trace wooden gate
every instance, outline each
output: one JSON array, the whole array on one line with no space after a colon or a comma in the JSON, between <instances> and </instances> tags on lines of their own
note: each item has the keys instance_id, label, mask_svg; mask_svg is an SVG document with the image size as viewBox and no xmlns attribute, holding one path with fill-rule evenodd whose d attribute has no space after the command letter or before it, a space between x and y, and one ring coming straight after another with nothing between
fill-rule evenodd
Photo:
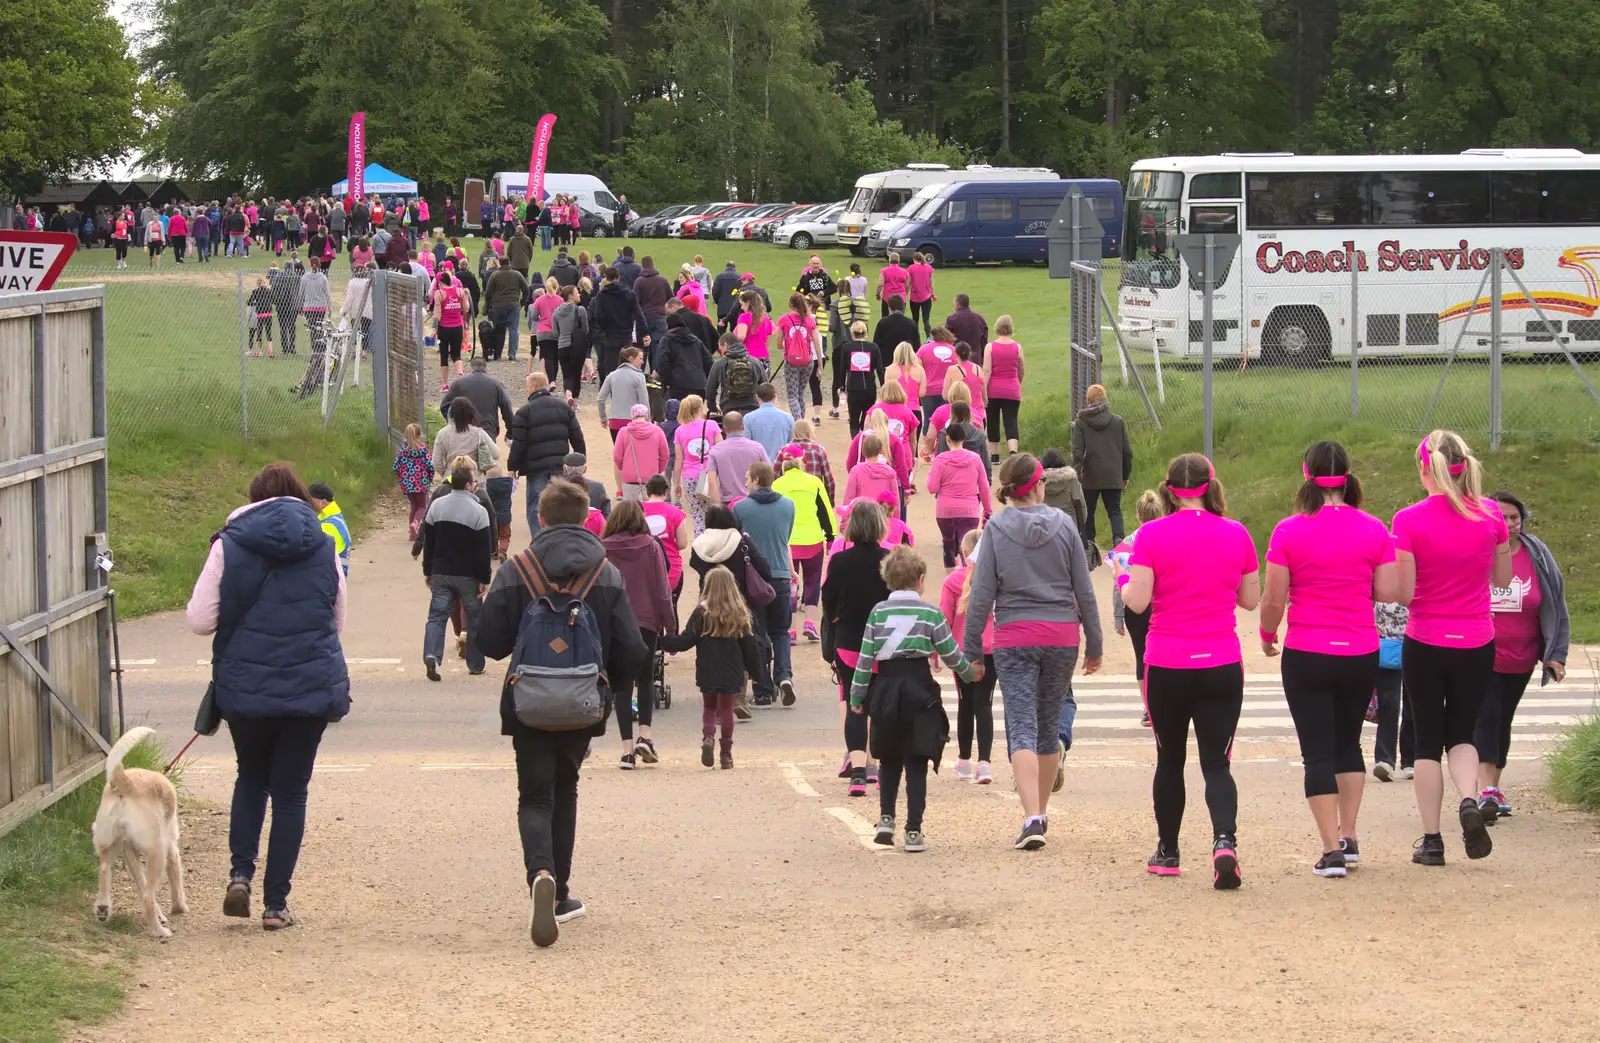
<instances>
[{"instance_id":1,"label":"wooden gate","mask_svg":"<svg viewBox=\"0 0 1600 1043\"><path fill-rule=\"evenodd\" d=\"M105 318L103 288L90 287L0 297L0 834L67 793L101 768L112 732L110 605L106 574L96 562L106 559L107 497L105 387Z\"/></svg>"}]
</instances>

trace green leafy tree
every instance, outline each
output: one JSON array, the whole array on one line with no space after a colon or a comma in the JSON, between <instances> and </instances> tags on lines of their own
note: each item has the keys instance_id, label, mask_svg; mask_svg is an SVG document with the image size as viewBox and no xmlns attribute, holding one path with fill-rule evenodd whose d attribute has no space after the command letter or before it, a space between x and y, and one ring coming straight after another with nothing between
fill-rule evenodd
<instances>
[{"instance_id":1,"label":"green leafy tree","mask_svg":"<svg viewBox=\"0 0 1600 1043\"><path fill-rule=\"evenodd\" d=\"M14 191L34 189L48 180L63 180L84 169L104 168L139 144L141 128L135 113L136 64L127 54L127 43L119 24L108 15L106 0L7 0L0 4L0 187Z\"/></svg>"}]
</instances>

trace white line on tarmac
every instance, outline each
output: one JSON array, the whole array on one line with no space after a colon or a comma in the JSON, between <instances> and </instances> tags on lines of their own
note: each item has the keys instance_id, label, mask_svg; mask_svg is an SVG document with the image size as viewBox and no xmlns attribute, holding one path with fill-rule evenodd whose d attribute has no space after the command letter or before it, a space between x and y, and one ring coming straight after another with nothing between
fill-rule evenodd
<instances>
[{"instance_id":1,"label":"white line on tarmac","mask_svg":"<svg viewBox=\"0 0 1600 1043\"><path fill-rule=\"evenodd\" d=\"M481 770L514 770L515 764L473 762L475 763L426 763L420 766L420 770L425 771Z\"/></svg>"},{"instance_id":2,"label":"white line on tarmac","mask_svg":"<svg viewBox=\"0 0 1600 1043\"><path fill-rule=\"evenodd\" d=\"M786 780L796 792L803 796L812 797L819 797L820 795L805 779L803 774L797 765L790 763L780 763L779 767Z\"/></svg>"},{"instance_id":3,"label":"white line on tarmac","mask_svg":"<svg viewBox=\"0 0 1600 1043\"><path fill-rule=\"evenodd\" d=\"M124 659L120 662L124 667L131 666L153 666L157 664L158 660L154 658L148 658L146 659Z\"/></svg>"},{"instance_id":4,"label":"white line on tarmac","mask_svg":"<svg viewBox=\"0 0 1600 1043\"><path fill-rule=\"evenodd\" d=\"M825 809L828 814L836 818L848 828L865 848L875 853L881 853L895 850L892 846L875 844L875 826L853 812L843 807L830 807Z\"/></svg>"}]
</instances>

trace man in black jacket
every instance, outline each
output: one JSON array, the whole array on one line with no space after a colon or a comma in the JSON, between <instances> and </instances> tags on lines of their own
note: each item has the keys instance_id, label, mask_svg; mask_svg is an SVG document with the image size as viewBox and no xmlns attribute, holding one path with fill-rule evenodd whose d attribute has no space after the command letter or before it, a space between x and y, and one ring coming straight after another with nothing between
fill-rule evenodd
<instances>
[{"instance_id":1,"label":"man in black jacket","mask_svg":"<svg viewBox=\"0 0 1600 1043\"><path fill-rule=\"evenodd\" d=\"M740 312L739 293L740 277L733 261L727 261L724 270L715 276L711 290L712 299L717 311L717 317L719 328L726 330Z\"/></svg>"},{"instance_id":2,"label":"man in black jacket","mask_svg":"<svg viewBox=\"0 0 1600 1043\"><path fill-rule=\"evenodd\" d=\"M439 667L444 657L446 625L458 600L464 609L466 642L464 656L471 676L484 673L484 656L476 641L482 600L491 580L491 559L495 544L494 527L477 497L473 471L465 466L456 468L449 477L450 492L429 504L422 528L423 544L422 562L424 578L432 593L425 633L424 658L428 680L440 681Z\"/></svg>"},{"instance_id":3,"label":"man in black jacket","mask_svg":"<svg viewBox=\"0 0 1600 1043\"><path fill-rule=\"evenodd\" d=\"M646 323L634 292L622 285L620 274L614 266L603 270L603 283L590 304L591 327L596 331L597 367L598 377L601 383L619 363L619 352L634 342L636 329L642 331Z\"/></svg>"},{"instance_id":4,"label":"man in black jacket","mask_svg":"<svg viewBox=\"0 0 1600 1043\"><path fill-rule=\"evenodd\" d=\"M547 484L562 472L566 455L569 451L586 452L586 446L576 413L564 399L553 396L548 389L548 376L539 368L526 377L527 402L511 419L508 435L510 447L507 466L510 471L527 479L526 509L530 531L536 534L539 529L538 505L540 496Z\"/></svg>"},{"instance_id":5,"label":"man in black jacket","mask_svg":"<svg viewBox=\"0 0 1600 1043\"><path fill-rule=\"evenodd\" d=\"M821 261L820 255L814 253L809 259L807 268L802 271L795 291L810 296L821 296L825 304L830 302L837 289L836 284Z\"/></svg>"},{"instance_id":6,"label":"man in black jacket","mask_svg":"<svg viewBox=\"0 0 1600 1043\"><path fill-rule=\"evenodd\" d=\"M665 304L674 297L670 282L655 269L653 256L644 256L642 266L631 287L637 299L645 323L640 332L642 336L641 344L646 350L646 359L654 359L660 349L660 343L666 336Z\"/></svg>"},{"instance_id":7,"label":"man in black jacket","mask_svg":"<svg viewBox=\"0 0 1600 1043\"><path fill-rule=\"evenodd\" d=\"M499 438L502 418L508 433L512 425L513 413L509 396L500 380L487 372L487 359L481 354L475 354L472 360L470 373L455 379L441 400L440 411L448 420L451 403L458 397L464 397L471 401L477 412L478 424L495 439Z\"/></svg>"},{"instance_id":8,"label":"man in black jacket","mask_svg":"<svg viewBox=\"0 0 1600 1043\"><path fill-rule=\"evenodd\" d=\"M881 359L886 365L893 362L895 349L902 342L910 343L914 348L919 344L920 334L916 322L904 313L905 299L899 295L892 295L887 302L889 314L881 318L875 327L872 339L878 347Z\"/></svg>"},{"instance_id":9,"label":"man in black jacket","mask_svg":"<svg viewBox=\"0 0 1600 1043\"><path fill-rule=\"evenodd\" d=\"M589 508L589 497L580 487L558 480L547 487L537 503L542 526L528 548L499 569L480 613L479 647L492 659L504 659L512 655L523 616L532 598L520 572L535 558L553 584L566 586L598 567L598 577L584 599L594 616L599 632L607 677L615 690L626 691L634 678L649 667L648 655L620 573L607 559L600 540L581 527ZM531 900L529 931L534 944L547 947L559 939L559 925L585 913L584 904L569 893L576 830L578 773L592 738L606 734L606 720L587 730L554 732L530 728L516 719L509 677L501 696L502 734L512 737L518 780L518 825ZM611 707L611 688L601 689L606 707Z\"/></svg>"},{"instance_id":10,"label":"man in black jacket","mask_svg":"<svg viewBox=\"0 0 1600 1043\"><path fill-rule=\"evenodd\" d=\"M632 290L634 282L642 271L642 267L635 259L634 251L632 246L624 246L614 261L613 266L619 274L619 278L624 288Z\"/></svg>"},{"instance_id":11,"label":"man in black jacket","mask_svg":"<svg viewBox=\"0 0 1600 1043\"><path fill-rule=\"evenodd\" d=\"M690 329L685 319L693 313L681 308L669 309L667 316L667 333L657 360L656 376L667 391L666 397L682 399L690 395L705 396L707 374L713 363L713 354Z\"/></svg>"},{"instance_id":12,"label":"man in black jacket","mask_svg":"<svg viewBox=\"0 0 1600 1043\"><path fill-rule=\"evenodd\" d=\"M558 248L558 256L551 264L547 275L557 280L558 284L562 289L577 285L580 277L578 266L568 257L568 248L564 246Z\"/></svg>"},{"instance_id":13,"label":"man in black jacket","mask_svg":"<svg viewBox=\"0 0 1600 1043\"><path fill-rule=\"evenodd\" d=\"M683 326L698 338L710 354L715 354L719 335L716 326L709 317L689 307L681 299L674 297L667 302L666 312L669 329L673 324L671 317L674 313L680 315Z\"/></svg>"}]
</instances>

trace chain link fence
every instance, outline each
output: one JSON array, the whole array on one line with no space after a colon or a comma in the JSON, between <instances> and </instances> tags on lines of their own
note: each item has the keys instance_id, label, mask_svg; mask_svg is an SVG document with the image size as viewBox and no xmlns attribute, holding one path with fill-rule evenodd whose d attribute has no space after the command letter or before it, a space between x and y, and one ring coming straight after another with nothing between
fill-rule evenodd
<instances>
[{"instance_id":1,"label":"chain link fence","mask_svg":"<svg viewBox=\"0 0 1600 1043\"><path fill-rule=\"evenodd\" d=\"M203 263L192 249L181 266L174 256L131 255L126 268L117 268L109 251L91 251L87 258L105 265L78 266L61 285L105 285L108 435L113 443L168 434L232 432L247 440L281 436L318 427L345 411L372 416L370 364L366 364L367 330L359 321L340 333L340 312L349 298L352 315L370 315L371 281L352 278L347 257L341 256L321 275L292 268L288 259L257 248L251 258L214 257Z\"/></svg>"},{"instance_id":2,"label":"chain link fence","mask_svg":"<svg viewBox=\"0 0 1600 1043\"><path fill-rule=\"evenodd\" d=\"M1242 423L1269 435L1273 424L1289 429L1321 423L1370 425L1377 431L1421 434L1443 426L1494 449L1506 440L1600 437L1600 254L1599 247L1427 252L1431 257L1378 256L1337 281L1319 278L1306 303L1284 304L1237 278L1225 282L1213 298L1213 414L1217 431ZM1162 425L1201 424L1205 405L1202 387L1203 291L1176 265L1160 287L1150 287L1150 272L1106 271L1106 301L1101 311L1104 383L1135 389L1135 375L1142 378ZM1143 409L1122 410L1130 424L1151 424ZM1173 295L1181 295L1188 307L1170 307ZM1145 307L1151 300L1169 302L1166 308Z\"/></svg>"}]
</instances>

